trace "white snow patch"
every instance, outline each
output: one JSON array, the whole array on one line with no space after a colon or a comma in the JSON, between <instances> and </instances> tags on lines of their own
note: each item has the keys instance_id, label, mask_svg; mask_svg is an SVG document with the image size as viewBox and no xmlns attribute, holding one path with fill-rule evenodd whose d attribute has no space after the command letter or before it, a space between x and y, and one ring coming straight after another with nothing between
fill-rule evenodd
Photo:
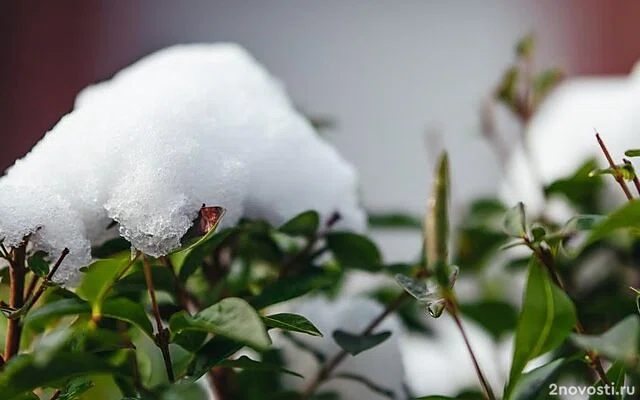
<instances>
[{"instance_id":1,"label":"white snow patch","mask_svg":"<svg viewBox=\"0 0 640 400\"><path fill-rule=\"evenodd\" d=\"M233 44L193 44L175 46L157 52L120 71L111 80L91 86L77 96L75 109L67 115L22 159L17 161L0 180L0 235L8 246L17 246L25 234L34 233L35 244L56 258L65 246L71 250L56 280L67 281L79 267L90 262L90 247L108 237L107 227L112 220L118 221L119 233L136 248L152 256L163 255L176 248L203 204L226 207L225 226L235 224L241 216L266 219L276 226L304 210L315 209L325 218L337 210L343 217L340 228L364 230L365 216L357 201L355 171L336 151L319 137L305 118L295 111L281 85L242 48Z\"/></svg>"}]
</instances>

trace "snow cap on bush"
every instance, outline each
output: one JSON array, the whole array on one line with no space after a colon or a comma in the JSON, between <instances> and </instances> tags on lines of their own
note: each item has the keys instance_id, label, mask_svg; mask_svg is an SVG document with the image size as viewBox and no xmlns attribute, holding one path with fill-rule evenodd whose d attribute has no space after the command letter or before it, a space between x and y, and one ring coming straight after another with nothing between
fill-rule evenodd
<instances>
[{"instance_id":1,"label":"snow cap on bush","mask_svg":"<svg viewBox=\"0 0 640 400\"><path fill-rule=\"evenodd\" d=\"M90 247L107 238L110 221L117 221L120 235L129 240L136 249L153 256L164 255L177 247L203 204L227 208L224 225L235 224L241 216L266 219L276 226L306 209L316 209L325 219L336 210L343 216L341 228L361 230L365 225L363 212L357 204L355 171L336 151L319 137L305 118L296 112L279 83L244 50L234 44L196 44L175 46L157 52L120 71L111 80L89 87L79 94L73 111L67 115L22 159L17 161L0 180L0 236L7 246L17 246L24 235L32 233L32 242L55 258L67 246L71 251L57 275L57 281L67 281L79 267L91 261Z\"/></svg>"}]
</instances>

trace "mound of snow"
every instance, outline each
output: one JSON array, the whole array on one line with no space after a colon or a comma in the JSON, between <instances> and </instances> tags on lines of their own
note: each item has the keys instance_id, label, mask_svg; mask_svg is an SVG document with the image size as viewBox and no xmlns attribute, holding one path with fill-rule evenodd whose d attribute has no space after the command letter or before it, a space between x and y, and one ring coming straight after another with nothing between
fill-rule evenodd
<instances>
[{"instance_id":1,"label":"mound of snow","mask_svg":"<svg viewBox=\"0 0 640 400\"><path fill-rule=\"evenodd\" d=\"M178 247L202 204L226 207L225 225L235 224L241 216L265 219L276 225L307 209L316 209L325 219L336 210L343 216L341 228L360 230L365 226L364 213L357 203L355 170L319 137L305 118L296 112L280 84L243 49L234 44L195 44L171 47L155 53L120 71L111 80L91 86L79 94L73 111L67 115L22 159L17 161L0 180L0 236L7 246L17 246L24 235L32 233L32 242L55 258L67 246L71 253L61 267L56 280L68 281L81 266L91 262L90 247L109 237L108 226L115 220L121 235L146 254L159 257Z\"/></svg>"}]
</instances>

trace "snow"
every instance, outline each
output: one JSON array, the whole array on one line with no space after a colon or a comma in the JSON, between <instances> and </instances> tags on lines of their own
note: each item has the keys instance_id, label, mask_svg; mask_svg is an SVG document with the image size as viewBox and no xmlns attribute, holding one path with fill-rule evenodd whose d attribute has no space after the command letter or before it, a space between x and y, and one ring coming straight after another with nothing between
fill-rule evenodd
<instances>
[{"instance_id":1,"label":"snow","mask_svg":"<svg viewBox=\"0 0 640 400\"><path fill-rule=\"evenodd\" d=\"M640 131L640 117L637 112L640 107L640 68L636 67L634 72L628 76L586 77L574 78L560 85L543 104L532 120L528 128L526 145L529 152L531 161L527 157L523 146L518 147L511 158L506 179L502 186L502 198L511 205L523 199L531 211L539 212L543 207L543 199L539 189L540 183L547 184L557 179L570 176L589 158L595 158L601 167L606 167L606 161L594 137L595 131L599 132L613 156L618 162L622 162L625 150L640 147L636 133ZM614 191L616 197L620 192L619 188Z\"/></svg>"},{"instance_id":2,"label":"snow","mask_svg":"<svg viewBox=\"0 0 640 400\"><path fill-rule=\"evenodd\" d=\"M365 227L365 216L357 201L355 171L334 149L320 138L305 118L295 111L281 85L242 48L233 44L189 44L163 49L120 71L111 80L91 86L78 95L74 110L63 118L23 159L17 161L0 180L0 235L8 246L17 246L26 233L33 233L33 243L55 259L65 246L71 250L56 279L64 282L75 276L78 267L91 262L90 247L118 233L106 231L112 220L118 222L117 232L131 242L133 247L152 256L164 255L176 248L203 204L227 208L224 225L234 225L241 216L266 219L276 226L304 210L315 209L325 218L337 210L343 217L339 228L361 230Z\"/></svg>"}]
</instances>

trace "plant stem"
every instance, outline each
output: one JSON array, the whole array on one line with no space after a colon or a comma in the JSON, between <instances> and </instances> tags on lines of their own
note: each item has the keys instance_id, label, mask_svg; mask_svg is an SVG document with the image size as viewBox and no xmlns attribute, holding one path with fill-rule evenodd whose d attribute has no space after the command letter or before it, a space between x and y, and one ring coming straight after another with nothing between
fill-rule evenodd
<instances>
[{"instance_id":1,"label":"plant stem","mask_svg":"<svg viewBox=\"0 0 640 400\"><path fill-rule=\"evenodd\" d=\"M347 350L342 350L334 356L323 366L312 380L303 393L303 399L309 399L321 384L326 381L337 366L345 359L348 354ZM392 302L388 304L384 311L378 315L375 319L371 321L361 334L363 336L369 335L384 319L401 306L409 297L408 292L404 292L397 296Z\"/></svg>"},{"instance_id":2,"label":"plant stem","mask_svg":"<svg viewBox=\"0 0 640 400\"><path fill-rule=\"evenodd\" d=\"M164 328L156 298L152 277L152 273L151 266L145 256L143 256L143 266L146 283L152 306L152 310L154 315L158 333L156 335L156 344L161 350L167 373L168 379L172 384L175 380L169 349L169 333L168 329Z\"/></svg>"},{"instance_id":3,"label":"plant stem","mask_svg":"<svg viewBox=\"0 0 640 400\"><path fill-rule=\"evenodd\" d=\"M447 309L454 320L462 336L469 354L472 360L476 373L484 392L485 397L490 400L495 400L496 398L481 369L478 362L460 318L459 311L455 297L452 295L450 299L447 300Z\"/></svg>"},{"instance_id":4,"label":"plant stem","mask_svg":"<svg viewBox=\"0 0 640 400\"><path fill-rule=\"evenodd\" d=\"M24 289L26 270L25 266L26 250L26 240L22 245L14 249L10 262L10 307L16 310L21 308L24 304ZM13 356L17 355L19 351L22 328L20 318L16 319L9 319L8 323L5 347L4 356L5 361L9 361Z\"/></svg>"},{"instance_id":5,"label":"plant stem","mask_svg":"<svg viewBox=\"0 0 640 400\"><path fill-rule=\"evenodd\" d=\"M606 146L598 133L596 131L596 138L601 149L606 158L613 173L614 178L622 189L627 199L630 201L634 198L633 197L621 173L612 158Z\"/></svg>"},{"instance_id":6,"label":"plant stem","mask_svg":"<svg viewBox=\"0 0 640 400\"><path fill-rule=\"evenodd\" d=\"M69 254L68 248L65 248L56 262L38 288L31 299L27 298L28 302L26 312L34 304L38 301L45 291L49 283L52 279L55 273L56 273L65 257Z\"/></svg>"},{"instance_id":7,"label":"plant stem","mask_svg":"<svg viewBox=\"0 0 640 400\"><path fill-rule=\"evenodd\" d=\"M58 399L61 395L61 390L57 390L50 399L50 400L54 400Z\"/></svg>"}]
</instances>

